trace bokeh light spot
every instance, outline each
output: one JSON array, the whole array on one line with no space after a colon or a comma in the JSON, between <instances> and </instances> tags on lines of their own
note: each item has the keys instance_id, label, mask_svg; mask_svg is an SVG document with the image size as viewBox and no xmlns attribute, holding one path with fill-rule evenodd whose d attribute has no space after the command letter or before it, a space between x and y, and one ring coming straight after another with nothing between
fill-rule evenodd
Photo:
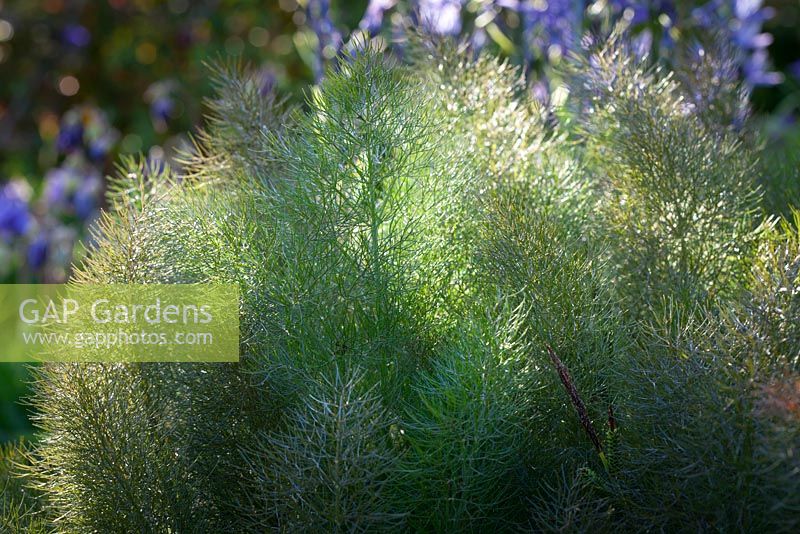
<instances>
[{"instance_id":1,"label":"bokeh light spot","mask_svg":"<svg viewBox=\"0 0 800 534\"><path fill-rule=\"evenodd\" d=\"M254 46L258 47L262 47L267 45L269 41L269 32L265 28L256 26L251 29L248 34L248 39L250 43Z\"/></svg>"},{"instance_id":2,"label":"bokeh light spot","mask_svg":"<svg viewBox=\"0 0 800 534\"><path fill-rule=\"evenodd\" d=\"M272 42L271 48L273 52L278 55L286 55L292 52L293 43L291 37L286 35L282 35L275 38Z\"/></svg>"},{"instance_id":3,"label":"bokeh light spot","mask_svg":"<svg viewBox=\"0 0 800 534\"><path fill-rule=\"evenodd\" d=\"M13 37L14 33L14 29L11 23L5 20L0 19L0 42L8 41Z\"/></svg>"},{"instance_id":4,"label":"bokeh light spot","mask_svg":"<svg viewBox=\"0 0 800 534\"><path fill-rule=\"evenodd\" d=\"M323 56L327 59L333 59L337 54L337 48L331 44L327 44L323 49Z\"/></svg>"},{"instance_id":5,"label":"bokeh light spot","mask_svg":"<svg viewBox=\"0 0 800 534\"><path fill-rule=\"evenodd\" d=\"M78 93L80 88L80 84L77 78L73 76L69 75L60 78L58 85L58 89L61 94L65 96L73 96Z\"/></svg>"},{"instance_id":6,"label":"bokeh light spot","mask_svg":"<svg viewBox=\"0 0 800 534\"><path fill-rule=\"evenodd\" d=\"M136 58L138 62L145 65L154 63L157 57L157 50L154 44L149 42L145 42L138 45L135 52Z\"/></svg>"},{"instance_id":7,"label":"bokeh light spot","mask_svg":"<svg viewBox=\"0 0 800 534\"><path fill-rule=\"evenodd\" d=\"M279 0L279 5L281 9L287 12L291 12L295 11L298 7L298 3L294 0Z\"/></svg>"}]
</instances>

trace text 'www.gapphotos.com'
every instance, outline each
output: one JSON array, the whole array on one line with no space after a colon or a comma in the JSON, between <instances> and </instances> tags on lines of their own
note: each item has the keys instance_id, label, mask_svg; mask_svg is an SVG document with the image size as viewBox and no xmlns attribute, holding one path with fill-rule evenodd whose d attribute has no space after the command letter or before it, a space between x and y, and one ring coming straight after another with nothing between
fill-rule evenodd
<instances>
[{"instance_id":1,"label":"text 'www.gapphotos.com'","mask_svg":"<svg viewBox=\"0 0 800 534\"><path fill-rule=\"evenodd\" d=\"M213 333L207 332L174 332L169 334L160 332L131 332L120 331L116 332L46 333L40 332L26 332L22 334L25 345L56 346L67 346L80 349L85 348L109 348L130 345L147 345L156 346L179 345L213 345L214 339Z\"/></svg>"}]
</instances>

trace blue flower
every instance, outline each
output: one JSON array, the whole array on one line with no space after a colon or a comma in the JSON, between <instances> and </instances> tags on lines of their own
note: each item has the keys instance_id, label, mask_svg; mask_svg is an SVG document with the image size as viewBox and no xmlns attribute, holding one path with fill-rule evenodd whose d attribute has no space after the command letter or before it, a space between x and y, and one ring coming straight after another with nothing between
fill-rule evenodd
<instances>
[{"instance_id":1,"label":"blue flower","mask_svg":"<svg viewBox=\"0 0 800 534\"><path fill-rule=\"evenodd\" d=\"M277 81L275 70L269 67L264 67L259 72L256 78L259 85L259 93L263 98L273 94L274 92Z\"/></svg>"},{"instance_id":2,"label":"blue flower","mask_svg":"<svg viewBox=\"0 0 800 534\"><path fill-rule=\"evenodd\" d=\"M396 4L398 0L370 0L363 16L359 24L360 28L370 35L375 35L380 29L383 23L384 13Z\"/></svg>"},{"instance_id":3,"label":"blue flower","mask_svg":"<svg viewBox=\"0 0 800 534\"><path fill-rule=\"evenodd\" d=\"M97 162L103 162L116 141L116 136L110 133L107 133L89 141L87 148L87 154L90 160Z\"/></svg>"},{"instance_id":4,"label":"blue flower","mask_svg":"<svg viewBox=\"0 0 800 534\"><path fill-rule=\"evenodd\" d=\"M691 15L692 17L701 28L711 29L720 23L720 17L719 13L723 5L723 0L711 0L692 10Z\"/></svg>"},{"instance_id":5,"label":"blue flower","mask_svg":"<svg viewBox=\"0 0 800 534\"><path fill-rule=\"evenodd\" d=\"M119 135L117 131L111 127L105 113L94 107L84 106L81 111L85 127L84 136L84 142L86 146L86 153L89 159L94 162L102 162L106 157L115 144Z\"/></svg>"},{"instance_id":6,"label":"blue flower","mask_svg":"<svg viewBox=\"0 0 800 534\"><path fill-rule=\"evenodd\" d=\"M75 192L73 199L73 204L76 215L82 220L88 219L95 211L99 205L101 187L101 181L100 177L97 173L93 173L86 177Z\"/></svg>"},{"instance_id":7,"label":"blue flower","mask_svg":"<svg viewBox=\"0 0 800 534\"><path fill-rule=\"evenodd\" d=\"M800 61L795 61L789 65L787 69L790 74L795 78L799 80L800 80Z\"/></svg>"},{"instance_id":8,"label":"blue flower","mask_svg":"<svg viewBox=\"0 0 800 534\"><path fill-rule=\"evenodd\" d=\"M12 184L6 184L0 191L0 233L7 238L11 238L19 236L26 232L31 221L31 216L29 212L27 202L19 196Z\"/></svg>"},{"instance_id":9,"label":"blue flower","mask_svg":"<svg viewBox=\"0 0 800 534\"><path fill-rule=\"evenodd\" d=\"M78 24L70 24L65 26L62 32L62 38L64 43L71 46L79 48L87 46L91 39L91 34L87 28Z\"/></svg>"},{"instance_id":10,"label":"blue flower","mask_svg":"<svg viewBox=\"0 0 800 534\"><path fill-rule=\"evenodd\" d=\"M462 25L461 14L461 0L419 0L418 5L418 13L421 24L425 29L433 34L440 35L457 35L461 30Z\"/></svg>"},{"instance_id":11,"label":"blue flower","mask_svg":"<svg viewBox=\"0 0 800 534\"><path fill-rule=\"evenodd\" d=\"M617 16L624 15L628 10L630 14L629 22L633 25L638 25L649 21L651 7L655 9L657 6L651 5L659 2L649 2L638 0L612 0L611 5L612 10Z\"/></svg>"},{"instance_id":12,"label":"blue flower","mask_svg":"<svg viewBox=\"0 0 800 534\"><path fill-rule=\"evenodd\" d=\"M769 71L767 47L772 43L772 36L762 31L763 23L774 16L774 10L763 6L762 0L733 0L729 5L720 0L712 0L692 11L692 17L701 28L725 32L733 43L742 53L740 67L746 84L750 87L762 85L774 85L781 82L782 77L779 73Z\"/></svg>"},{"instance_id":13,"label":"blue flower","mask_svg":"<svg viewBox=\"0 0 800 534\"><path fill-rule=\"evenodd\" d=\"M774 14L773 10L766 8L761 8L761 0L736 0L734 8L735 18L733 22L734 34L734 38L738 45L745 49L756 49L765 48L772 43L772 38L770 34L761 32L764 21L771 19Z\"/></svg>"},{"instance_id":14,"label":"blue flower","mask_svg":"<svg viewBox=\"0 0 800 534\"><path fill-rule=\"evenodd\" d=\"M45 176L44 193L44 200L50 209L56 208L63 209L68 206L80 181L80 177L77 173L74 168L66 166L51 169Z\"/></svg>"},{"instance_id":15,"label":"blue flower","mask_svg":"<svg viewBox=\"0 0 800 534\"><path fill-rule=\"evenodd\" d=\"M520 3L519 8L522 20L523 32L527 47L526 54L530 60L530 52L535 49L560 56L567 50L574 48L581 22L581 12L572 0L528 0Z\"/></svg>"},{"instance_id":16,"label":"blue flower","mask_svg":"<svg viewBox=\"0 0 800 534\"><path fill-rule=\"evenodd\" d=\"M29 267L35 270L41 268L46 262L48 254L48 242L46 236L43 234L39 234L29 245L27 251L27 262Z\"/></svg>"},{"instance_id":17,"label":"blue flower","mask_svg":"<svg viewBox=\"0 0 800 534\"><path fill-rule=\"evenodd\" d=\"M144 98L150 105L150 114L158 130L162 131L166 129L168 121L173 114L175 106L175 101L173 95L176 88L176 82L172 80L163 80L154 83L149 86L145 93Z\"/></svg>"},{"instance_id":18,"label":"blue flower","mask_svg":"<svg viewBox=\"0 0 800 534\"><path fill-rule=\"evenodd\" d=\"M340 51L342 44L342 37L340 32L336 28L330 16L330 4L329 0L309 0L306 8L309 25L317 36L318 40L317 52L314 63L312 67L316 81L321 80L323 73L323 67L327 59L332 59Z\"/></svg>"},{"instance_id":19,"label":"blue flower","mask_svg":"<svg viewBox=\"0 0 800 534\"><path fill-rule=\"evenodd\" d=\"M73 214L83 220L88 219L99 206L102 187L102 180L99 172L80 158L73 158L64 165L50 170L45 177L44 199L49 209Z\"/></svg>"},{"instance_id":20,"label":"blue flower","mask_svg":"<svg viewBox=\"0 0 800 534\"><path fill-rule=\"evenodd\" d=\"M150 111L153 117L166 122L172 114L174 107L174 101L167 95L163 95L153 100L151 104Z\"/></svg>"},{"instance_id":21,"label":"blue flower","mask_svg":"<svg viewBox=\"0 0 800 534\"><path fill-rule=\"evenodd\" d=\"M57 150L62 153L70 153L81 147L83 143L83 139L84 129L80 119L76 120L69 114L62 121L56 141Z\"/></svg>"},{"instance_id":22,"label":"blue flower","mask_svg":"<svg viewBox=\"0 0 800 534\"><path fill-rule=\"evenodd\" d=\"M757 49L746 59L743 68L744 75L747 82L753 86L765 86L776 85L782 82L783 78L782 74L768 71L768 55L766 49Z\"/></svg>"}]
</instances>

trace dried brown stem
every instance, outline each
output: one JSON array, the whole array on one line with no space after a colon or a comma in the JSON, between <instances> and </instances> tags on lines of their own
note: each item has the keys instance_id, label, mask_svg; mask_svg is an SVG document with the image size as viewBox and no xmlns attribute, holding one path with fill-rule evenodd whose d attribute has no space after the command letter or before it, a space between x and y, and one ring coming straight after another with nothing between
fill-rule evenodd
<instances>
[{"instance_id":1,"label":"dried brown stem","mask_svg":"<svg viewBox=\"0 0 800 534\"><path fill-rule=\"evenodd\" d=\"M568 369L548 344L547 349L550 358L556 368L562 383L566 389L572 403L578 414L580 422L595 448L598 453L602 453L602 445L594 428L589 417L588 412L574 384Z\"/></svg>"}]
</instances>

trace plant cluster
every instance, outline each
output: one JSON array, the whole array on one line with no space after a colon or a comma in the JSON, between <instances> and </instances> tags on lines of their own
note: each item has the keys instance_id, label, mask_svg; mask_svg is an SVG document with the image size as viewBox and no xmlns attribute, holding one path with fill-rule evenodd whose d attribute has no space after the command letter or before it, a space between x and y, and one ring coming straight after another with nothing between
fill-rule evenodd
<instances>
[{"instance_id":1,"label":"plant cluster","mask_svg":"<svg viewBox=\"0 0 800 534\"><path fill-rule=\"evenodd\" d=\"M112 187L96 236L98 246L74 278L75 283L234 283L241 289L241 358L239 364L48 364L38 372L35 403L41 440L20 459L3 497L5 526L30 522L58 532L441 531L795 531L800 525L800 330L798 215L780 222L765 216L759 186L783 180L758 180L758 139L743 125L734 91L697 105L686 77L638 59L618 37L575 55L564 73L566 97L546 107L530 95L521 73L507 63L446 44L417 43L408 53L409 68L368 50L342 61L298 108L262 91L257 76L220 69L211 118L180 173L129 161Z\"/></svg>"}]
</instances>

